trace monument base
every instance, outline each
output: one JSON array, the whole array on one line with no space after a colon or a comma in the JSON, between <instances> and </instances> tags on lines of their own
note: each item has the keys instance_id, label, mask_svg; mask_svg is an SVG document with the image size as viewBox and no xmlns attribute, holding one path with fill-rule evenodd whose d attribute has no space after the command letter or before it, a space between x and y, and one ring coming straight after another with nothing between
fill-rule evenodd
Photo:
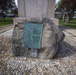
<instances>
[{"instance_id":1,"label":"monument base","mask_svg":"<svg viewBox=\"0 0 76 75\"><path fill-rule=\"evenodd\" d=\"M15 18L13 19L14 25L17 24L17 23L25 20L25 17L17 17L19 18ZM59 20L56 18L50 18L58 27L59 25Z\"/></svg>"},{"instance_id":2,"label":"monument base","mask_svg":"<svg viewBox=\"0 0 76 75\"><path fill-rule=\"evenodd\" d=\"M53 57L56 53L60 44L63 40L64 39L64 35L62 31L59 29L57 25L58 25L57 22L58 24L58 20L51 18L53 19L45 18L15 18L14 21L14 26L15 24L14 29L13 36L12 40L13 40L12 46L12 50L15 56L23 56L31 58L31 57L34 58L44 58L49 59Z\"/></svg>"}]
</instances>

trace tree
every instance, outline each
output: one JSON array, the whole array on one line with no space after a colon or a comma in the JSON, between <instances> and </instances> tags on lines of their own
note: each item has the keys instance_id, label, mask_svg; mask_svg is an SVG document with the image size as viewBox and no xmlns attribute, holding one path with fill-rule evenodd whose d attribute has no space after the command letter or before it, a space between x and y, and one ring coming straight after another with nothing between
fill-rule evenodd
<instances>
[{"instance_id":1,"label":"tree","mask_svg":"<svg viewBox=\"0 0 76 75\"><path fill-rule=\"evenodd\" d=\"M68 21L69 23L72 18L73 20L74 11L76 11L76 0L60 0L60 2L58 4L58 8L63 14L63 19L64 21L66 17L68 17ZM65 15L66 15L66 16L65 17Z\"/></svg>"},{"instance_id":2,"label":"tree","mask_svg":"<svg viewBox=\"0 0 76 75\"><path fill-rule=\"evenodd\" d=\"M17 18L18 15L18 8L15 3L14 1L13 3L13 9L11 11Z\"/></svg>"},{"instance_id":3,"label":"tree","mask_svg":"<svg viewBox=\"0 0 76 75\"><path fill-rule=\"evenodd\" d=\"M6 11L10 9L11 10L14 6L13 7L14 0L0 0L0 8L1 12L3 15L2 16L4 19L5 21L5 13L8 12Z\"/></svg>"},{"instance_id":4,"label":"tree","mask_svg":"<svg viewBox=\"0 0 76 75\"><path fill-rule=\"evenodd\" d=\"M17 18L18 16L18 8L16 8L12 10L12 12Z\"/></svg>"}]
</instances>

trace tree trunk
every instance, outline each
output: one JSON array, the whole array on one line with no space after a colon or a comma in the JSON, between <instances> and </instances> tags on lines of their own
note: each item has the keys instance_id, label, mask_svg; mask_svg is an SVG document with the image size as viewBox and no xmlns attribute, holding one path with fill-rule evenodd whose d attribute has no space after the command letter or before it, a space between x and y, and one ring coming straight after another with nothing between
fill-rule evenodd
<instances>
[{"instance_id":1,"label":"tree trunk","mask_svg":"<svg viewBox=\"0 0 76 75\"><path fill-rule=\"evenodd\" d=\"M71 14L71 21L73 19L74 13L74 9Z\"/></svg>"},{"instance_id":2,"label":"tree trunk","mask_svg":"<svg viewBox=\"0 0 76 75\"><path fill-rule=\"evenodd\" d=\"M62 20L65 21L65 15L66 15L64 10L63 15L63 16Z\"/></svg>"},{"instance_id":3,"label":"tree trunk","mask_svg":"<svg viewBox=\"0 0 76 75\"><path fill-rule=\"evenodd\" d=\"M68 23L70 23L71 17L71 13L68 13Z\"/></svg>"},{"instance_id":4,"label":"tree trunk","mask_svg":"<svg viewBox=\"0 0 76 75\"><path fill-rule=\"evenodd\" d=\"M65 18L66 14L66 8L65 8L61 11L63 12L62 19L64 22L65 20L66 16Z\"/></svg>"},{"instance_id":5,"label":"tree trunk","mask_svg":"<svg viewBox=\"0 0 76 75\"><path fill-rule=\"evenodd\" d=\"M3 17L3 21L5 21L5 17Z\"/></svg>"},{"instance_id":6,"label":"tree trunk","mask_svg":"<svg viewBox=\"0 0 76 75\"><path fill-rule=\"evenodd\" d=\"M4 22L5 20L6 14L5 16L5 11L2 10L2 14L3 20Z\"/></svg>"}]
</instances>

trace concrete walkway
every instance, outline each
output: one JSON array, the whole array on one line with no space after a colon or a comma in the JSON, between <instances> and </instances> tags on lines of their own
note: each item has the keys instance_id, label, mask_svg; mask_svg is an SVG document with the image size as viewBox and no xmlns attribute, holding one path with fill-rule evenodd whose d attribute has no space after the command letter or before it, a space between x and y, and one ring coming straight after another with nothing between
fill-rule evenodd
<instances>
[{"instance_id":1,"label":"concrete walkway","mask_svg":"<svg viewBox=\"0 0 76 75\"><path fill-rule=\"evenodd\" d=\"M14 29L11 29L7 31L0 34L0 36L8 37L12 36L13 30Z\"/></svg>"},{"instance_id":2,"label":"concrete walkway","mask_svg":"<svg viewBox=\"0 0 76 75\"><path fill-rule=\"evenodd\" d=\"M64 31L67 32L76 37L76 30L74 29L70 29L68 30L68 29Z\"/></svg>"},{"instance_id":3,"label":"concrete walkway","mask_svg":"<svg viewBox=\"0 0 76 75\"><path fill-rule=\"evenodd\" d=\"M0 34L13 28L13 24L8 24L10 25L2 26L0 28Z\"/></svg>"},{"instance_id":4,"label":"concrete walkway","mask_svg":"<svg viewBox=\"0 0 76 75\"><path fill-rule=\"evenodd\" d=\"M74 29L70 27L64 26L60 26L60 29L64 32L66 36L75 36L76 38L76 29Z\"/></svg>"}]
</instances>

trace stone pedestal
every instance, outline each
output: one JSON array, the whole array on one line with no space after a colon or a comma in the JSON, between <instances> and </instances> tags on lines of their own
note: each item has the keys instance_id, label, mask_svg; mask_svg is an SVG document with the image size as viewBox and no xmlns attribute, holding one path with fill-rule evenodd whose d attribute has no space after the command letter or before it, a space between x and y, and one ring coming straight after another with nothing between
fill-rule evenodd
<instances>
[{"instance_id":1,"label":"stone pedestal","mask_svg":"<svg viewBox=\"0 0 76 75\"><path fill-rule=\"evenodd\" d=\"M17 17L19 18L14 18L13 21L14 25L18 23L19 22L24 21L25 17ZM59 25L59 20L55 18L50 18L58 27Z\"/></svg>"},{"instance_id":2,"label":"stone pedestal","mask_svg":"<svg viewBox=\"0 0 76 75\"><path fill-rule=\"evenodd\" d=\"M59 21L59 20L55 18L54 19L55 5L55 0L18 0L18 14L20 18L26 18L35 17L33 18L41 17L45 17L50 18L58 27Z\"/></svg>"},{"instance_id":3,"label":"stone pedestal","mask_svg":"<svg viewBox=\"0 0 76 75\"><path fill-rule=\"evenodd\" d=\"M43 17L54 18L55 4L55 0L18 0L18 13L19 17L27 17L25 18L32 17Z\"/></svg>"}]
</instances>

